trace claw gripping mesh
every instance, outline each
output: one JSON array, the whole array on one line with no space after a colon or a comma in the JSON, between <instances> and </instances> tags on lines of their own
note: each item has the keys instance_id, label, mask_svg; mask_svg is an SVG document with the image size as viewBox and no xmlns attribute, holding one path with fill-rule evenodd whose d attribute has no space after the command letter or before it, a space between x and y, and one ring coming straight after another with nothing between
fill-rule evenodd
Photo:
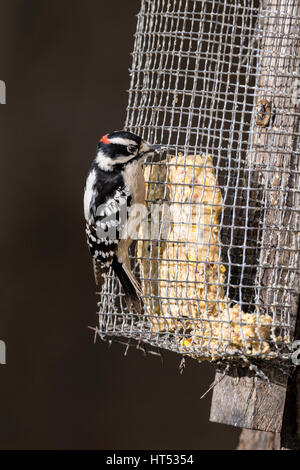
<instances>
[{"instance_id":1,"label":"claw gripping mesh","mask_svg":"<svg viewBox=\"0 0 300 470\"><path fill-rule=\"evenodd\" d=\"M144 168L147 190L146 200L148 212L131 253L132 266L143 291L143 315L128 311L120 284L111 271L102 292L99 307L99 333L102 338L115 337L131 339L201 359L206 358L211 360L236 358L287 359L291 351L291 313L297 301L299 210L299 110L300 86L299 57L300 29L299 6L296 0L267 1L143 0L137 21L126 124L126 128L151 142L167 145L167 152L145 163Z\"/></svg>"}]
</instances>

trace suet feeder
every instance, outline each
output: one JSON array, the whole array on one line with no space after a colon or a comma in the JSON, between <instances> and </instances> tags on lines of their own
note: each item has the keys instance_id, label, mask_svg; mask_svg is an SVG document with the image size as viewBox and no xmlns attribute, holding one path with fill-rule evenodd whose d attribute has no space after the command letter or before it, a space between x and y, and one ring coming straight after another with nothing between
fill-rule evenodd
<instances>
[{"instance_id":1,"label":"suet feeder","mask_svg":"<svg viewBox=\"0 0 300 470\"><path fill-rule=\"evenodd\" d=\"M216 378L225 378L215 386L211 414L212 420L251 429L282 434L282 446L292 446L281 422L291 420L291 412L285 406L288 381L296 366L293 358L299 295L299 273L300 111L300 2L296 0L247 1L165 0L142 0L138 19L130 75L131 79L125 128L152 142L165 144L168 153L145 163L148 215L143 221L132 254L132 266L143 290L144 315L128 311L119 282L111 272L101 293L98 334L104 339L120 338L162 350L167 349L198 360L214 361L220 369Z\"/></svg>"}]
</instances>

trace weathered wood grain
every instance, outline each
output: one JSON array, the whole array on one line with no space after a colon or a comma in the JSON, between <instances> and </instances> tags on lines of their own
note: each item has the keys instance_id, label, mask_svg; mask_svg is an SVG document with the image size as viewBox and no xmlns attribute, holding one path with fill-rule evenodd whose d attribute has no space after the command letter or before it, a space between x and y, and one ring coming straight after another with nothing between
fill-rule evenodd
<instances>
[{"instance_id":1,"label":"weathered wood grain","mask_svg":"<svg viewBox=\"0 0 300 470\"><path fill-rule=\"evenodd\" d=\"M269 432L280 432L282 424L283 415L286 390L286 384L270 384L256 377L241 377L237 382L237 378L226 375L222 381L214 388L210 419L215 422L232 425L236 427L268 431ZM217 372L216 378L217 380L223 375Z\"/></svg>"},{"instance_id":2,"label":"weathered wood grain","mask_svg":"<svg viewBox=\"0 0 300 470\"><path fill-rule=\"evenodd\" d=\"M240 435L239 444L236 450L280 450L281 446L280 441L280 434L276 433L244 429Z\"/></svg>"}]
</instances>

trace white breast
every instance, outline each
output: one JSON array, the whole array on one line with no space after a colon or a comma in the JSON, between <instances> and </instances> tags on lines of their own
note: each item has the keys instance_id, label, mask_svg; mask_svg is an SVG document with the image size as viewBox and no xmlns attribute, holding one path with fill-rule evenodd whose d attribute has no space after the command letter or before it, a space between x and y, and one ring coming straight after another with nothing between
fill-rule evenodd
<instances>
[{"instance_id":1,"label":"white breast","mask_svg":"<svg viewBox=\"0 0 300 470\"><path fill-rule=\"evenodd\" d=\"M132 197L131 204L145 204L145 182L141 164L141 161L134 161L128 164L125 169L122 173L126 187L129 191Z\"/></svg>"}]
</instances>

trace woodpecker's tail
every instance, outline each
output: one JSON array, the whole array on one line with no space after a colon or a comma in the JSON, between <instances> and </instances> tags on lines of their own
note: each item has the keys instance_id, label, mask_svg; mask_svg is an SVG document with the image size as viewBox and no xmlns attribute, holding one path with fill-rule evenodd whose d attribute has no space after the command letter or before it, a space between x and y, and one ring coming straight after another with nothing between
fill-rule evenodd
<instances>
[{"instance_id":1,"label":"woodpecker's tail","mask_svg":"<svg viewBox=\"0 0 300 470\"><path fill-rule=\"evenodd\" d=\"M128 269L124 263L119 262L116 256L113 257L112 267L119 279L125 293L125 299L128 307L131 311L132 306L140 315L142 312L142 307L141 296L142 292L140 287L132 272Z\"/></svg>"}]
</instances>

